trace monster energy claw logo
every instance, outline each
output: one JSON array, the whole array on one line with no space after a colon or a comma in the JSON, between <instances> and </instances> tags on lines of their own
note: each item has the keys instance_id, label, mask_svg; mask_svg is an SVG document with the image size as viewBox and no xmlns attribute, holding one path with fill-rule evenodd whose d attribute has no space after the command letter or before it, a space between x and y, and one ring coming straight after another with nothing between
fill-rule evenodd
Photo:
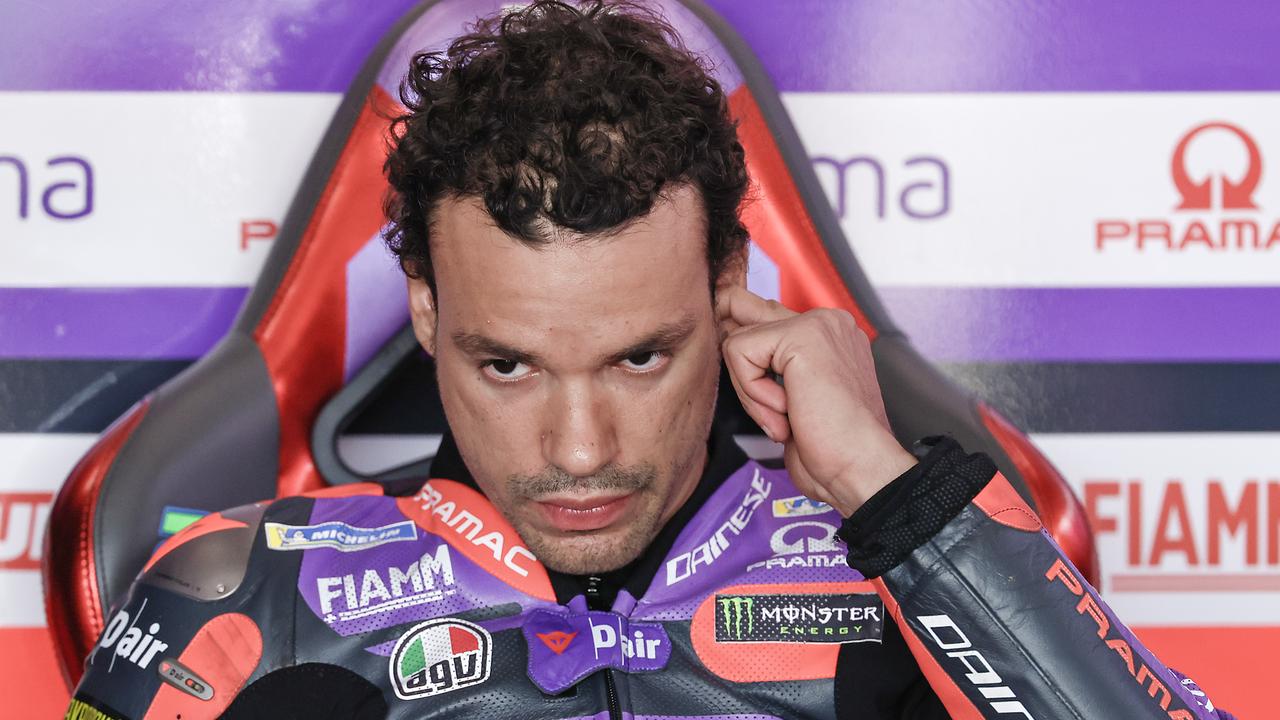
<instances>
[{"instance_id":1,"label":"monster energy claw logo","mask_svg":"<svg viewBox=\"0 0 1280 720\"><path fill-rule=\"evenodd\" d=\"M716 600L723 625L723 637L720 631L721 627L717 626L717 640L724 641L729 638L740 642L753 634L754 626L754 616L753 612L754 598L750 596L717 596ZM744 620L746 628L745 635L743 630Z\"/></svg>"}]
</instances>

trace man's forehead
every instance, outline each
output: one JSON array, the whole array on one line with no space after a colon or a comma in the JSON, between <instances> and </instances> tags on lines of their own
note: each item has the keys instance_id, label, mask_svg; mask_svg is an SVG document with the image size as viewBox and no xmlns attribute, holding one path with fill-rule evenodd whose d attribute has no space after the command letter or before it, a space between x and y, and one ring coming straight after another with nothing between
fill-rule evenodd
<instances>
[{"instance_id":1,"label":"man's forehead","mask_svg":"<svg viewBox=\"0 0 1280 720\"><path fill-rule=\"evenodd\" d=\"M585 237L579 236L532 245L508 235L494 224L480 202L473 198L456 199L439 207L433 231L432 255L441 312L456 311L469 316L508 316L512 319L578 311L594 316L631 316L650 311L683 309L693 297L709 303L708 271L705 254L705 234L695 193L679 193L639 220L607 235Z\"/></svg>"}]
</instances>

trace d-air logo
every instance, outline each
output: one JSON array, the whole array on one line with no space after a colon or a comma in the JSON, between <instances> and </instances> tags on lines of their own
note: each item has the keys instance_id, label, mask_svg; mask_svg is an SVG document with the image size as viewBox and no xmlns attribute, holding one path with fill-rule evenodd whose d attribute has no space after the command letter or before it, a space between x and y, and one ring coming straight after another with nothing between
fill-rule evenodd
<instances>
[{"instance_id":1,"label":"d-air logo","mask_svg":"<svg viewBox=\"0 0 1280 720\"><path fill-rule=\"evenodd\" d=\"M317 596L326 622L346 621L437 601L453 591L455 583L449 546L441 543L434 552L424 552L420 558L405 568L391 567L381 571L367 567L357 580L357 574L317 578ZM335 600L341 601L336 609Z\"/></svg>"},{"instance_id":2,"label":"d-air logo","mask_svg":"<svg viewBox=\"0 0 1280 720\"><path fill-rule=\"evenodd\" d=\"M214 691L210 684L191 670L172 658L164 658L159 663L157 671L162 680L183 692L205 701L212 700Z\"/></svg>"},{"instance_id":3,"label":"d-air logo","mask_svg":"<svg viewBox=\"0 0 1280 720\"><path fill-rule=\"evenodd\" d=\"M964 677L988 700L991 707L997 714L1018 714L1030 720L1036 720L1016 697L1014 690L1003 682L1001 677L979 651L973 648L968 638L947 614L917 616L916 620L921 623L938 648L945 651L946 656L957 660L965 667Z\"/></svg>"},{"instance_id":4,"label":"d-air logo","mask_svg":"<svg viewBox=\"0 0 1280 720\"><path fill-rule=\"evenodd\" d=\"M877 595L870 593L855 594L795 594L717 595L715 599L715 641L723 643L775 642L820 643L881 642L883 629L883 606Z\"/></svg>"},{"instance_id":5,"label":"d-air logo","mask_svg":"<svg viewBox=\"0 0 1280 720\"><path fill-rule=\"evenodd\" d=\"M569 646L572 641L578 634L576 631L568 633L560 631L554 631L546 633L536 633L536 635L543 643L549 649L557 655L562 655Z\"/></svg>"},{"instance_id":6,"label":"d-air logo","mask_svg":"<svg viewBox=\"0 0 1280 720\"><path fill-rule=\"evenodd\" d=\"M588 615L595 656L599 660L602 652L609 653L621 643L621 652L624 663L634 658L645 660L659 660L659 649L663 644L663 637L649 630L653 637L646 636L646 626L639 624L630 627L631 637L622 627L622 623L619 619L617 628L612 624L604 623L598 624Z\"/></svg>"},{"instance_id":7,"label":"d-air logo","mask_svg":"<svg viewBox=\"0 0 1280 720\"><path fill-rule=\"evenodd\" d=\"M675 557L666 563L667 586L671 586L688 578L695 574L701 566L709 566L729 547L732 537L737 537L749 523L758 507L767 499L773 484L764 478L760 471L756 469L750 484L739 506L711 537L692 550Z\"/></svg>"},{"instance_id":8,"label":"d-air logo","mask_svg":"<svg viewBox=\"0 0 1280 720\"><path fill-rule=\"evenodd\" d=\"M492 637L483 627L453 617L428 621L416 626L398 640L391 655L389 673L393 689L399 698L407 700L435 696L484 682L490 677L492 649Z\"/></svg>"},{"instance_id":9,"label":"d-air logo","mask_svg":"<svg viewBox=\"0 0 1280 720\"><path fill-rule=\"evenodd\" d=\"M829 504L814 500L802 495L784 499L777 499L772 502L772 513L774 517L781 518L819 515L835 511Z\"/></svg>"},{"instance_id":10,"label":"d-air logo","mask_svg":"<svg viewBox=\"0 0 1280 720\"><path fill-rule=\"evenodd\" d=\"M537 687L547 694L557 695L589 675L606 667L624 673L657 671L665 667L671 656L671 644L663 624L655 622L633 621L617 613L602 611L576 611L563 608L557 610L532 610L525 617L521 628L528 652L528 676Z\"/></svg>"},{"instance_id":11,"label":"d-air logo","mask_svg":"<svg viewBox=\"0 0 1280 720\"><path fill-rule=\"evenodd\" d=\"M272 522L265 523L264 528L268 548L274 550L301 550L317 548L329 548L344 552L359 551L393 542L414 540L418 538L416 526L412 521L407 520L375 528L363 528L336 521L304 526L295 526Z\"/></svg>"},{"instance_id":12,"label":"d-air logo","mask_svg":"<svg viewBox=\"0 0 1280 720\"><path fill-rule=\"evenodd\" d=\"M157 639L162 627L156 622L147 623L142 620L147 602L145 598L136 613L132 615L123 608L113 616L90 660L91 664L96 661L99 650L108 650L112 652L107 672L112 672L117 660L122 660L143 669L148 668L155 656L169 648L169 644Z\"/></svg>"}]
</instances>

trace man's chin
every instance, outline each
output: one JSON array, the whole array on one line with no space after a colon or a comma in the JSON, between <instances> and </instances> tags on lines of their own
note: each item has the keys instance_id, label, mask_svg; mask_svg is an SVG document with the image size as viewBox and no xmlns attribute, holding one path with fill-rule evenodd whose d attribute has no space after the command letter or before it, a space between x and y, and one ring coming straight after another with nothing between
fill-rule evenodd
<instances>
[{"instance_id":1,"label":"man's chin","mask_svg":"<svg viewBox=\"0 0 1280 720\"><path fill-rule=\"evenodd\" d=\"M530 550L546 568L563 574L578 575L600 574L622 568L639 557L652 539L651 535L632 526L587 533L561 534L546 534L534 531L522 534Z\"/></svg>"}]
</instances>

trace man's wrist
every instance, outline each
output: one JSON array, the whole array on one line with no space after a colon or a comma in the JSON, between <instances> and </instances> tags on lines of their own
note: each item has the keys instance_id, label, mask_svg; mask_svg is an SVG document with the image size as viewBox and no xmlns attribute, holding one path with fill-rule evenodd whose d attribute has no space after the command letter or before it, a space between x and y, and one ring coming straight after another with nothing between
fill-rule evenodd
<instances>
[{"instance_id":1,"label":"man's wrist","mask_svg":"<svg viewBox=\"0 0 1280 720\"><path fill-rule=\"evenodd\" d=\"M849 518L870 499L916 465L917 459L907 451L886 431L869 449L862 449L857 457L831 482L828 491L835 501L835 507L842 517Z\"/></svg>"},{"instance_id":2,"label":"man's wrist","mask_svg":"<svg viewBox=\"0 0 1280 720\"><path fill-rule=\"evenodd\" d=\"M848 564L869 579L877 577L903 561L910 553L933 537L971 501L994 476L996 467L989 457L981 453L969 455L950 437L934 436L922 440L916 445L919 450L928 450L920 462L884 487L844 521L838 533L848 548Z\"/></svg>"}]
</instances>

